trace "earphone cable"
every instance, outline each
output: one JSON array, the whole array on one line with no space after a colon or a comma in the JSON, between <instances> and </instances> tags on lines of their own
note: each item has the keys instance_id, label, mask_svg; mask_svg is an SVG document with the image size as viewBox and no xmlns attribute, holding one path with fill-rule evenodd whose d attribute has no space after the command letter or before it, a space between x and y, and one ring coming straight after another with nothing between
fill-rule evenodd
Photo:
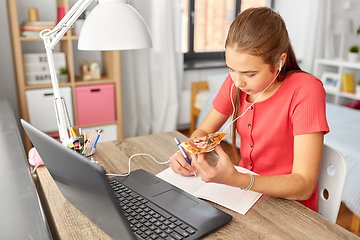
<instances>
[{"instance_id":1,"label":"earphone cable","mask_svg":"<svg viewBox=\"0 0 360 240\"><path fill-rule=\"evenodd\" d=\"M226 131L228 127L232 124L237 120L243 116L259 99L262 95L272 84L276 79L278 76L280 72L280 68L279 70L275 77L268 86L264 89L253 103L239 116L230 122L224 129L224 131ZM230 94L231 102L233 107L233 111L232 116L234 119L235 107L235 106L232 95L233 95L232 92L233 87L235 84L234 82L231 88Z\"/></svg>"},{"instance_id":2,"label":"earphone cable","mask_svg":"<svg viewBox=\"0 0 360 240\"><path fill-rule=\"evenodd\" d=\"M138 156L149 156L154 161L159 164L166 164L170 162L170 160L168 160L164 162L160 162L158 161L153 157L149 154L145 153L137 153L139 154L134 154L129 158L128 167L129 165L128 172L124 174L114 174L108 173L105 175L112 176L127 176L129 175L131 171L131 167L130 164L133 157Z\"/></svg>"}]
</instances>

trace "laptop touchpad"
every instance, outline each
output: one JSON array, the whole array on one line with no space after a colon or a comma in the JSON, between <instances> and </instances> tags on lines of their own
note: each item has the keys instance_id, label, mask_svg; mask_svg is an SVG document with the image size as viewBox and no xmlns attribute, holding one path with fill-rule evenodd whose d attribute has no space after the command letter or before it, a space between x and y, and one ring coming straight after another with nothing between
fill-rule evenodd
<instances>
[{"instance_id":1,"label":"laptop touchpad","mask_svg":"<svg viewBox=\"0 0 360 240\"><path fill-rule=\"evenodd\" d=\"M197 202L184 195L180 193L175 190L172 189L157 195L153 198L179 212L183 211L193 206L198 204Z\"/></svg>"},{"instance_id":2,"label":"laptop touchpad","mask_svg":"<svg viewBox=\"0 0 360 240\"><path fill-rule=\"evenodd\" d=\"M153 176L149 174L135 174L137 175L133 175L132 177L143 184L147 186L150 186L154 184L159 183L158 179L157 179Z\"/></svg>"}]
</instances>

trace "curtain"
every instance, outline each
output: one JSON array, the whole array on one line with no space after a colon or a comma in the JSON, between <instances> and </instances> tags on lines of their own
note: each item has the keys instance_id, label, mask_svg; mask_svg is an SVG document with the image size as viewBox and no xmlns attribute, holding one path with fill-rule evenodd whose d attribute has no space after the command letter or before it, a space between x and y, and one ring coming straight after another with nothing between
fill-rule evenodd
<instances>
[{"instance_id":1,"label":"curtain","mask_svg":"<svg viewBox=\"0 0 360 240\"><path fill-rule=\"evenodd\" d=\"M123 121L124 137L129 137L176 130L178 119L180 93L183 79L183 54L181 50L181 0L131 0L130 4L137 10L147 23L151 34L153 47L149 49L121 51L122 92L123 108Z\"/></svg>"},{"instance_id":2,"label":"curtain","mask_svg":"<svg viewBox=\"0 0 360 240\"><path fill-rule=\"evenodd\" d=\"M316 58L330 58L334 56L334 52L333 37L331 26L332 26L331 9L331 0L315 0L311 2L311 6L309 9L309 17L307 20L307 31L306 35L307 37L305 42L303 62L301 64L302 69L312 74L313 70L313 66Z\"/></svg>"}]
</instances>

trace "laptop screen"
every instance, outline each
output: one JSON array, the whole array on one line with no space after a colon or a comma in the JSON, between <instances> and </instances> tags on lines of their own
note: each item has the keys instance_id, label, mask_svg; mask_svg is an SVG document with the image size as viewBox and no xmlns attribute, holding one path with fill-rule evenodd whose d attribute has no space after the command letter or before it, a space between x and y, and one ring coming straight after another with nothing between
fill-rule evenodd
<instances>
[{"instance_id":1,"label":"laptop screen","mask_svg":"<svg viewBox=\"0 0 360 240\"><path fill-rule=\"evenodd\" d=\"M38 152L47 168L64 197L105 232L114 239L136 239L130 227L127 219L124 215L110 186L108 179L105 175L104 170L97 164L90 161L85 157L78 153L65 147L60 143L46 134L37 129L25 121L21 120L22 125Z\"/></svg>"}]
</instances>

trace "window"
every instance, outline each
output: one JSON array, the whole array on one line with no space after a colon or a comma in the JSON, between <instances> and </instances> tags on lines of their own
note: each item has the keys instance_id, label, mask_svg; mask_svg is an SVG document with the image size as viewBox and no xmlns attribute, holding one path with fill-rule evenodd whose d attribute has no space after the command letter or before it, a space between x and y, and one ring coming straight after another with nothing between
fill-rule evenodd
<instances>
[{"instance_id":1,"label":"window","mask_svg":"<svg viewBox=\"0 0 360 240\"><path fill-rule=\"evenodd\" d=\"M266 6L270 0L186 0L182 0L183 15L182 22L182 30L183 34L182 45L182 50L184 53L184 58L185 62L191 62L205 60L215 60L219 61L224 60L224 45L228 29L231 23L240 12L241 11L247 8L255 6Z\"/></svg>"}]
</instances>

